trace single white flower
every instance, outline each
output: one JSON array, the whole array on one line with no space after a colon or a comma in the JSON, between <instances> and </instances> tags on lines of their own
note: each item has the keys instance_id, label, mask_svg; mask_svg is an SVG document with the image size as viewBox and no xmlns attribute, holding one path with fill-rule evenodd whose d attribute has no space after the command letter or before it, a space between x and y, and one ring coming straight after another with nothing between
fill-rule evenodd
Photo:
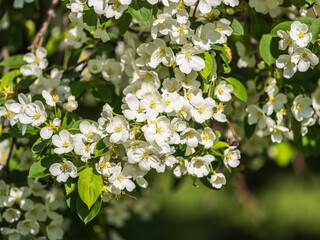
<instances>
[{"instance_id":1,"label":"single white flower","mask_svg":"<svg viewBox=\"0 0 320 240\"><path fill-rule=\"evenodd\" d=\"M39 231L40 226L39 226L38 222L37 222L33 220L28 219L18 222L17 227L17 229L21 235L26 236L29 234L33 235L37 235Z\"/></svg>"},{"instance_id":2,"label":"single white flower","mask_svg":"<svg viewBox=\"0 0 320 240\"><path fill-rule=\"evenodd\" d=\"M116 116L112 118L106 129L106 131L110 134L111 134L110 138L110 142L116 143L120 141L124 142L128 139L129 135L129 125L125 118L121 116Z\"/></svg>"},{"instance_id":3,"label":"single white flower","mask_svg":"<svg viewBox=\"0 0 320 240\"><path fill-rule=\"evenodd\" d=\"M191 100L191 104L195 107L190 109L191 116L195 119L196 122L202 123L209 119L213 116L213 108L215 105L215 101L210 97L208 97L199 101L197 101L199 100L194 98Z\"/></svg>"},{"instance_id":4,"label":"single white flower","mask_svg":"<svg viewBox=\"0 0 320 240\"><path fill-rule=\"evenodd\" d=\"M279 48L280 50L284 50L288 48L289 55L290 54L292 54L296 45L294 41L290 36L289 32L288 31L278 30L277 33L278 37L282 38L281 39L279 42Z\"/></svg>"},{"instance_id":5,"label":"single white flower","mask_svg":"<svg viewBox=\"0 0 320 240\"><path fill-rule=\"evenodd\" d=\"M273 112L273 111L277 112L281 110L283 107L283 105L287 103L287 99L286 95L280 93L274 96L269 96L268 102L263 106L263 110L269 117Z\"/></svg>"},{"instance_id":6,"label":"single white flower","mask_svg":"<svg viewBox=\"0 0 320 240\"><path fill-rule=\"evenodd\" d=\"M257 124L259 128L260 129L261 129L265 128L266 124L266 117L264 112L258 106L254 105L249 105L246 110L248 113L248 124L250 125Z\"/></svg>"},{"instance_id":7,"label":"single white flower","mask_svg":"<svg viewBox=\"0 0 320 240\"><path fill-rule=\"evenodd\" d=\"M55 163L50 166L49 170L52 175L58 177L56 178L57 182L66 182L69 177L74 178L78 177L77 176L77 169L72 162L67 160L63 160L63 163Z\"/></svg>"},{"instance_id":8,"label":"single white flower","mask_svg":"<svg viewBox=\"0 0 320 240\"><path fill-rule=\"evenodd\" d=\"M182 144L186 144L190 147L192 148L196 148L201 140L201 136L195 129L191 128L186 128L181 134L181 142Z\"/></svg>"},{"instance_id":9,"label":"single white flower","mask_svg":"<svg viewBox=\"0 0 320 240\"><path fill-rule=\"evenodd\" d=\"M60 126L61 122L62 121L58 118L56 118L51 122L49 122L48 126L44 127L40 130L40 135L43 139L47 139L51 138L54 129Z\"/></svg>"},{"instance_id":10,"label":"single white flower","mask_svg":"<svg viewBox=\"0 0 320 240\"><path fill-rule=\"evenodd\" d=\"M210 179L210 182L214 188L220 189L222 186L226 184L226 179L223 173L216 173L212 175Z\"/></svg>"},{"instance_id":11,"label":"single white flower","mask_svg":"<svg viewBox=\"0 0 320 240\"><path fill-rule=\"evenodd\" d=\"M241 158L240 153L240 152L237 148L236 150L236 146L232 146L230 147L224 151L224 164L228 169L228 165L229 166L233 168L237 167L240 163L239 159Z\"/></svg>"},{"instance_id":12,"label":"single white flower","mask_svg":"<svg viewBox=\"0 0 320 240\"><path fill-rule=\"evenodd\" d=\"M21 212L19 210L12 208L7 208L3 213L3 217L6 222L11 223L18 221L21 215Z\"/></svg>"},{"instance_id":13,"label":"single white flower","mask_svg":"<svg viewBox=\"0 0 320 240\"><path fill-rule=\"evenodd\" d=\"M28 53L23 57L24 61L25 61L29 64L35 63L40 69L44 69L48 66L48 62L46 58L47 54L47 50L44 48L42 47L40 47L36 49L35 54L33 53Z\"/></svg>"},{"instance_id":14,"label":"single white flower","mask_svg":"<svg viewBox=\"0 0 320 240\"><path fill-rule=\"evenodd\" d=\"M68 37L65 40L66 44L71 46L77 49L80 49L78 48L82 47L83 43L86 39L86 33L78 27L73 27L75 28L70 29L68 33Z\"/></svg>"},{"instance_id":15,"label":"single white flower","mask_svg":"<svg viewBox=\"0 0 320 240\"><path fill-rule=\"evenodd\" d=\"M311 106L312 105L312 101L311 99L307 97L303 97L302 95L299 95L294 99L293 104L291 110L296 120L300 122L311 117L313 115L314 111Z\"/></svg>"},{"instance_id":16,"label":"single white flower","mask_svg":"<svg viewBox=\"0 0 320 240\"><path fill-rule=\"evenodd\" d=\"M129 168L124 167L122 171L121 163L119 163L115 168L113 174L108 179L112 186L111 189L112 192L114 187L115 188L121 190L125 189L130 192L135 188L135 185L131 179L132 177L131 173Z\"/></svg>"},{"instance_id":17,"label":"single white flower","mask_svg":"<svg viewBox=\"0 0 320 240\"><path fill-rule=\"evenodd\" d=\"M196 49L195 49L191 43L186 43L182 48L180 52L176 56L176 62L182 72L187 74L191 73L192 70L196 71L200 71L201 70L205 67L205 63L203 59L198 56L195 55L202 52Z\"/></svg>"},{"instance_id":18,"label":"single white flower","mask_svg":"<svg viewBox=\"0 0 320 240\"><path fill-rule=\"evenodd\" d=\"M58 104L57 103L61 102L59 98L59 95L51 95L48 91L44 90L43 89L42 94L43 98L46 100L46 104L51 107L54 107Z\"/></svg>"},{"instance_id":19,"label":"single white flower","mask_svg":"<svg viewBox=\"0 0 320 240\"><path fill-rule=\"evenodd\" d=\"M200 144L204 146L205 149L208 149L213 146L214 141L216 140L216 136L214 132L213 132L211 128L207 127L205 127L203 131L197 130L199 131L201 135L201 139Z\"/></svg>"},{"instance_id":20,"label":"single white flower","mask_svg":"<svg viewBox=\"0 0 320 240\"><path fill-rule=\"evenodd\" d=\"M187 167L189 164L187 160L180 156L177 157L178 164L173 171L174 175L177 177L181 177L183 175L187 174L188 170L187 171Z\"/></svg>"},{"instance_id":21,"label":"single white flower","mask_svg":"<svg viewBox=\"0 0 320 240\"><path fill-rule=\"evenodd\" d=\"M292 40L295 41L296 45L299 47L306 47L308 44L312 39L312 33L308 33L308 26L298 21L296 21L291 24L291 29L289 32L289 34Z\"/></svg>"},{"instance_id":22,"label":"single white flower","mask_svg":"<svg viewBox=\"0 0 320 240\"><path fill-rule=\"evenodd\" d=\"M233 90L233 86L229 84L226 83L226 81L222 81L216 86L215 90L215 94L217 98L221 101L227 102L228 101L231 99L231 94Z\"/></svg>"},{"instance_id":23,"label":"single white flower","mask_svg":"<svg viewBox=\"0 0 320 240\"><path fill-rule=\"evenodd\" d=\"M289 129L283 126L275 125L274 125L270 127L269 130L271 133L271 138L272 142L277 143L281 143L283 138L284 133L285 134L287 134L289 133Z\"/></svg>"},{"instance_id":24,"label":"single white flower","mask_svg":"<svg viewBox=\"0 0 320 240\"><path fill-rule=\"evenodd\" d=\"M71 112L77 109L78 107L78 103L75 99L75 96L69 96L68 98L68 102L63 105L64 109L65 109L70 112Z\"/></svg>"},{"instance_id":25,"label":"single white flower","mask_svg":"<svg viewBox=\"0 0 320 240\"><path fill-rule=\"evenodd\" d=\"M44 205L40 203L36 203L35 205L34 203L33 209L30 210L25 213L25 218L30 220L43 222L46 221L47 217L46 210L45 212L45 207Z\"/></svg>"},{"instance_id":26,"label":"single white flower","mask_svg":"<svg viewBox=\"0 0 320 240\"><path fill-rule=\"evenodd\" d=\"M187 167L188 173L192 175L194 174L195 175L199 178L206 176L210 173L210 169L209 164L216 159L215 158L215 157L211 155L205 155L202 157L197 157L192 159L189 163Z\"/></svg>"},{"instance_id":27,"label":"single white flower","mask_svg":"<svg viewBox=\"0 0 320 240\"><path fill-rule=\"evenodd\" d=\"M296 48L291 58L291 61L295 64L297 64L297 67L300 72L305 72L309 69L310 65L314 65L312 66L318 65L319 61L319 58L308 49L306 48Z\"/></svg>"},{"instance_id":28,"label":"single white flower","mask_svg":"<svg viewBox=\"0 0 320 240\"><path fill-rule=\"evenodd\" d=\"M290 78L294 75L298 68L296 63L294 61L293 63L292 56L290 55L280 55L278 59L276 61L276 67L281 69L284 68L283 75L285 78Z\"/></svg>"},{"instance_id":29,"label":"single white flower","mask_svg":"<svg viewBox=\"0 0 320 240\"><path fill-rule=\"evenodd\" d=\"M59 134L55 134L52 138L52 142L55 147L54 152L57 154L62 154L71 152L74 148L74 140L72 136L68 131L63 129L63 130L60 131Z\"/></svg>"}]
</instances>

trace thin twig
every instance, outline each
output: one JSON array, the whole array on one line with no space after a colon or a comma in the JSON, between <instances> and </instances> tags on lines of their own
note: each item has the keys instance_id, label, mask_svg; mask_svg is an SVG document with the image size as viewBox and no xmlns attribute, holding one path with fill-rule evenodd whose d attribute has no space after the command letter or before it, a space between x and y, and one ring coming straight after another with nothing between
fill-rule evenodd
<instances>
[{"instance_id":1,"label":"thin twig","mask_svg":"<svg viewBox=\"0 0 320 240\"><path fill-rule=\"evenodd\" d=\"M55 14L54 10L57 5L59 2L59 0L52 0L51 6L50 7L47 12L46 17L43 23L41 28L36 35L35 38L32 43L32 44L27 48L33 52L36 47L40 47L42 46L44 37L47 31L51 18L52 18L56 15Z\"/></svg>"},{"instance_id":2,"label":"thin twig","mask_svg":"<svg viewBox=\"0 0 320 240\"><path fill-rule=\"evenodd\" d=\"M137 198L128 194L127 194L123 192L121 192L121 196L122 195L129 197L134 200L137 200Z\"/></svg>"},{"instance_id":3,"label":"thin twig","mask_svg":"<svg viewBox=\"0 0 320 240\"><path fill-rule=\"evenodd\" d=\"M198 4L199 6L199 1L198 1L195 6L192 17L192 19L195 19L195 15L197 10Z\"/></svg>"},{"instance_id":4,"label":"thin twig","mask_svg":"<svg viewBox=\"0 0 320 240\"><path fill-rule=\"evenodd\" d=\"M7 159L6 164L3 169L3 170L8 172L9 170L9 162L11 158L13 151L14 146L16 142L16 139L14 138L12 138L12 142L11 145Z\"/></svg>"},{"instance_id":5,"label":"thin twig","mask_svg":"<svg viewBox=\"0 0 320 240\"><path fill-rule=\"evenodd\" d=\"M231 130L232 130L233 136L236 136L238 140L242 140L241 139L233 128L230 122L229 121L228 119L227 122Z\"/></svg>"},{"instance_id":6,"label":"thin twig","mask_svg":"<svg viewBox=\"0 0 320 240\"><path fill-rule=\"evenodd\" d=\"M315 5L318 3L315 2L312 6L312 8L316 18L319 18L318 14L315 8Z\"/></svg>"}]
</instances>

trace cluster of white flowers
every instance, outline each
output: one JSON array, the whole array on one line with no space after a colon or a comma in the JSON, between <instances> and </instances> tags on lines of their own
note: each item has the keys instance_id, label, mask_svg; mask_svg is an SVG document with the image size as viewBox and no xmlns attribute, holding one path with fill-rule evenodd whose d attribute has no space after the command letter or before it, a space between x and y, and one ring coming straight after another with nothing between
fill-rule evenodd
<instances>
[{"instance_id":1,"label":"cluster of white flowers","mask_svg":"<svg viewBox=\"0 0 320 240\"><path fill-rule=\"evenodd\" d=\"M62 215L57 213L58 210L65 208L65 200L62 191L54 188L49 191L45 189L45 185L41 184L39 181L28 178L28 186L24 186L19 188L9 186L2 180L0 180L0 223L1 227L0 229L1 233L9 239L23 239L25 238L30 239L35 236L38 236L40 232L50 240L55 240L62 239L64 233L62 226L64 219ZM40 224L46 224L44 230L40 229Z\"/></svg>"},{"instance_id":2,"label":"cluster of white flowers","mask_svg":"<svg viewBox=\"0 0 320 240\"><path fill-rule=\"evenodd\" d=\"M253 8L258 12L265 14L269 13L272 18L276 18L281 13L281 9L280 5L283 4L283 0L250 0L249 3L250 7Z\"/></svg>"},{"instance_id":3,"label":"cluster of white flowers","mask_svg":"<svg viewBox=\"0 0 320 240\"><path fill-rule=\"evenodd\" d=\"M319 58L308 49L307 47L309 43L312 39L312 33L308 32L309 29L307 25L302 23L298 21L296 21L291 24L291 30L289 31L278 30L277 34L281 39L279 42L279 50L286 50L288 47L288 54L280 55L276 62L277 68L283 69L283 76L286 78L291 78L295 74L297 70L300 72L306 72L310 66L314 66L319 64Z\"/></svg>"},{"instance_id":4,"label":"cluster of white flowers","mask_svg":"<svg viewBox=\"0 0 320 240\"><path fill-rule=\"evenodd\" d=\"M314 125L320 116L319 111L319 87L314 92L311 98L300 95L296 96L289 106L288 100L285 94L279 93L279 89L276 85L276 80L273 78L267 78L267 87L265 88L265 92L268 96L267 102L263 105L262 109L258 106L254 104L249 105L246 110L248 113L248 121L249 125L257 124L258 130L266 130L264 135L268 135L271 134L271 140L278 143L282 142L284 137L291 140L294 138L290 119L294 117L296 121L301 122L301 134L302 136L306 135L310 126ZM288 112L288 107L291 106L291 116ZM276 121L271 117L276 116ZM259 92L258 96L262 94Z\"/></svg>"},{"instance_id":5,"label":"cluster of white flowers","mask_svg":"<svg viewBox=\"0 0 320 240\"><path fill-rule=\"evenodd\" d=\"M56 96L57 101L64 101L64 100L70 91L70 87L68 86L69 80L67 79L62 79L62 72L55 68L51 70L50 75L44 75L43 72L48 66L48 61L46 57L47 55L47 51L44 47L40 47L36 49L35 53L28 53L24 55L23 59L27 64L22 66L20 69L21 74L24 76L33 76L38 77L33 84L29 86L30 91L33 95L37 94L41 94L43 90L45 90Z\"/></svg>"}]
</instances>

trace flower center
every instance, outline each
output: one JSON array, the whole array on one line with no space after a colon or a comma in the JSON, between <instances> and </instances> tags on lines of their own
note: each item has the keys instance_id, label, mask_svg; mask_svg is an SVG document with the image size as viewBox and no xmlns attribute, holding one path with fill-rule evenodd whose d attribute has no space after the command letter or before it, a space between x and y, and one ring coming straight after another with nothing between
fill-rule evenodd
<instances>
[{"instance_id":1,"label":"flower center","mask_svg":"<svg viewBox=\"0 0 320 240\"><path fill-rule=\"evenodd\" d=\"M208 134L204 134L202 139L206 141L209 140L209 135Z\"/></svg>"},{"instance_id":2,"label":"flower center","mask_svg":"<svg viewBox=\"0 0 320 240\"><path fill-rule=\"evenodd\" d=\"M122 126L121 125L117 125L115 129L116 132L121 132L122 130Z\"/></svg>"},{"instance_id":3,"label":"flower center","mask_svg":"<svg viewBox=\"0 0 320 240\"><path fill-rule=\"evenodd\" d=\"M268 101L272 104L276 103L275 102L275 97L269 97L269 100Z\"/></svg>"},{"instance_id":4,"label":"flower center","mask_svg":"<svg viewBox=\"0 0 320 240\"><path fill-rule=\"evenodd\" d=\"M35 120L39 120L41 118L41 114L38 112L36 112L33 116L33 117Z\"/></svg>"},{"instance_id":5,"label":"flower center","mask_svg":"<svg viewBox=\"0 0 320 240\"><path fill-rule=\"evenodd\" d=\"M63 142L62 147L67 148L71 145L70 144L68 140L67 140Z\"/></svg>"},{"instance_id":6,"label":"flower center","mask_svg":"<svg viewBox=\"0 0 320 240\"><path fill-rule=\"evenodd\" d=\"M191 52L187 52L186 54L185 52L185 57L188 61L189 60L192 58L192 53Z\"/></svg>"},{"instance_id":7,"label":"flower center","mask_svg":"<svg viewBox=\"0 0 320 240\"><path fill-rule=\"evenodd\" d=\"M298 38L303 38L305 35L306 34L302 31L300 31L298 35L300 37Z\"/></svg>"},{"instance_id":8,"label":"flower center","mask_svg":"<svg viewBox=\"0 0 320 240\"><path fill-rule=\"evenodd\" d=\"M219 94L223 94L224 92L224 90L222 89L220 89L218 90Z\"/></svg>"},{"instance_id":9,"label":"flower center","mask_svg":"<svg viewBox=\"0 0 320 240\"><path fill-rule=\"evenodd\" d=\"M62 163L60 167L61 171L66 172L67 172L69 168L69 164L66 162L63 163L63 165Z\"/></svg>"},{"instance_id":10,"label":"flower center","mask_svg":"<svg viewBox=\"0 0 320 240\"><path fill-rule=\"evenodd\" d=\"M92 148L90 144L87 144L85 147L85 151L88 152L90 152Z\"/></svg>"},{"instance_id":11,"label":"flower center","mask_svg":"<svg viewBox=\"0 0 320 240\"><path fill-rule=\"evenodd\" d=\"M296 106L297 110L300 110L298 111L302 110L302 106L299 102Z\"/></svg>"},{"instance_id":12,"label":"flower center","mask_svg":"<svg viewBox=\"0 0 320 240\"><path fill-rule=\"evenodd\" d=\"M55 103L57 103L61 100L59 100L59 96L57 95L53 95L53 97L52 98Z\"/></svg>"},{"instance_id":13,"label":"flower center","mask_svg":"<svg viewBox=\"0 0 320 240\"><path fill-rule=\"evenodd\" d=\"M201 108L198 108L198 113L202 114L203 112L204 114L205 109L203 107L199 107Z\"/></svg>"},{"instance_id":14,"label":"flower center","mask_svg":"<svg viewBox=\"0 0 320 240\"><path fill-rule=\"evenodd\" d=\"M120 173L117 178L117 180L121 183L125 178L126 177L122 174L124 173Z\"/></svg>"}]
</instances>

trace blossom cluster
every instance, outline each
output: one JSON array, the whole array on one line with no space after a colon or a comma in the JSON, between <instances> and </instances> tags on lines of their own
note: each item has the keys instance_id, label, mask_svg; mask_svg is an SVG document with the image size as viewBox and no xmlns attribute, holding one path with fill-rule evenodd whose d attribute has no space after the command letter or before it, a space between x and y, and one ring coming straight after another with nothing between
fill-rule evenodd
<instances>
[{"instance_id":1,"label":"blossom cluster","mask_svg":"<svg viewBox=\"0 0 320 240\"><path fill-rule=\"evenodd\" d=\"M283 69L283 76L286 78L291 78L295 74L297 70L300 72L306 72L310 66L314 66L319 64L319 58L307 48L306 48L312 39L312 33L308 31L308 26L298 21L292 23L290 31L278 30L277 34L281 39L279 42L279 50L286 50L288 47L288 54L280 55L276 62L277 68Z\"/></svg>"},{"instance_id":2,"label":"blossom cluster","mask_svg":"<svg viewBox=\"0 0 320 240\"><path fill-rule=\"evenodd\" d=\"M50 191L46 190L46 186L39 182L40 181L28 178L28 186L16 187L12 187L2 180L0 180L0 221L1 225L0 232L9 239L17 239L30 238L41 235L41 233L50 240L62 239L64 232L62 226L64 219L62 215L57 213L57 211L65 208L65 199L62 191L56 188L52 188ZM46 224L44 229L40 228L40 224ZM37 239L46 239L45 237Z\"/></svg>"}]
</instances>

